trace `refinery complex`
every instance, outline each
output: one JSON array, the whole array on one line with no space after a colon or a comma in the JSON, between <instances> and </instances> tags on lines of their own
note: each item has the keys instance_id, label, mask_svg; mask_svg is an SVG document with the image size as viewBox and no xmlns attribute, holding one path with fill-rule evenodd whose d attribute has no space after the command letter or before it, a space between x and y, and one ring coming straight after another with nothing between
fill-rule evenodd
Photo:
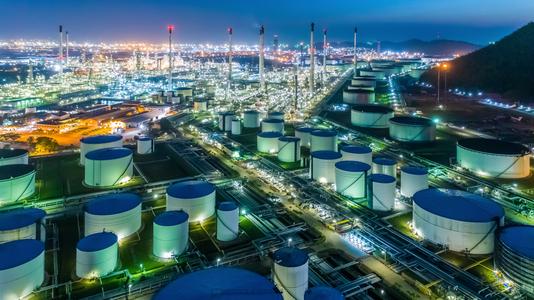
<instances>
[{"instance_id":1,"label":"refinery complex","mask_svg":"<svg viewBox=\"0 0 534 300\"><path fill-rule=\"evenodd\" d=\"M448 117L455 104L438 99L450 97L446 86L431 107L409 100L414 85L425 86L427 96L437 87L419 81L422 74L432 69L445 73L451 57L431 56L416 52L389 51L363 45L360 40L367 32L355 28L345 34L351 45L332 46L324 24L303 24L306 34L298 45L285 44L267 25L259 25L255 44L237 44L238 28L222 29L223 44L187 44L179 42L173 25L160 32L162 43L88 43L69 35L67 26L58 26L57 40L0 43L10 55L0 59L0 116L0 299L281 299L285 300L346 299L529 299L534 297L534 187L530 153L534 142L521 138L506 139L481 129L489 123L478 118L461 122Z\"/></svg>"}]
</instances>

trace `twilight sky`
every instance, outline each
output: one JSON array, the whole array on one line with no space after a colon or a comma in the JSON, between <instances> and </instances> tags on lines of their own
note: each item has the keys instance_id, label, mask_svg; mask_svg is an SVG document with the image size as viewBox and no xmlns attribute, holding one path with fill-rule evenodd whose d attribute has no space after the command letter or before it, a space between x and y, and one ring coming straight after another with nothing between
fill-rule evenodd
<instances>
[{"instance_id":1,"label":"twilight sky","mask_svg":"<svg viewBox=\"0 0 534 300\"><path fill-rule=\"evenodd\" d=\"M72 41L166 41L165 29L167 24L175 24L177 30L176 38L185 42L219 42L225 40L225 31L228 26L233 26L235 40L239 42L256 42L258 24L264 24L269 42L273 34L279 34L281 42L295 42L308 39L307 30L311 21L315 21L318 32L327 27L331 40L350 40L353 26L357 25L362 39L367 41L380 40L398 41L413 38L430 39L439 38L458 39L483 44L498 39L534 19L534 0L319 0L102 0L0 0L0 39L23 38L57 38L57 24L62 24L70 33Z\"/></svg>"}]
</instances>

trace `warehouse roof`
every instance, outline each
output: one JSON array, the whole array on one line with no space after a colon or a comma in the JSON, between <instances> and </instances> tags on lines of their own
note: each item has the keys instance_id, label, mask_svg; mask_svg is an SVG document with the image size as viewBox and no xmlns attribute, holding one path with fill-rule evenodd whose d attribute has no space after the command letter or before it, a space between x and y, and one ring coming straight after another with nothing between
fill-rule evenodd
<instances>
[{"instance_id":1,"label":"warehouse roof","mask_svg":"<svg viewBox=\"0 0 534 300\"><path fill-rule=\"evenodd\" d=\"M122 139L122 135L98 135L94 136L90 136L82 138L80 141L85 144L97 144L108 143L118 141Z\"/></svg>"},{"instance_id":2,"label":"warehouse roof","mask_svg":"<svg viewBox=\"0 0 534 300\"><path fill-rule=\"evenodd\" d=\"M534 226L512 226L504 228L500 231L499 238L505 245L509 247L520 255L526 257L530 259L534 259L534 243L531 242L534 241Z\"/></svg>"},{"instance_id":3,"label":"warehouse roof","mask_svg":"<svg viewBox=\"0 0 534 300\"><path fill-rule=\"evenodd\" d=\"M308 261L308 253L305 251L298 248L290 247L284 247L277 250L274 254L273 258L275 262L279 265L286 267L296 267L301 266Z\"/></svg>"},{"instance_id":4,"label":"warehouse roof","mask_svg":"<svg viewBox=\"0 0 534 300\"><path fill-rule=\"evenodd\" d=\"M166 191L168 195L174 197L178 198L187 199L196 198L206 196L216 191L214 185L206 181L196 180L188 180L186 181L178 182L173 184L168 187Z\"/></svg>"},{"instance_id":5,"label":"warehouse roof","mask_svg":"<svg viewBox=\"0 0 534 300\"><path fill-rule=\"evenodd\" d=\"M0 230L11 230L20 228L28 226L37 222L42 219L46 216L46 212L44 210L36 208L28 208L22 209L23 208L1 213L0 214Z\"/></svg>"},{"instance_id":6,"label":"warehouse roof","mask_svg":"<svg viewBox=\"0 0 534 300\"><path fill-rule=\"evenodd\" d=\"M530 150L526 147L518 143L509 142L495 139L475 138L470 138L466 139L462 139L458 141L458 145L462 147L477 151L495 154L510 155L515 155L513 154L521 155L530 153Z\"/></svg>"},{"instance_id":7,"label":"warehouse roof","mask_svg":"<svg viewBox=\"0 0 534 300\"><path fill-rule=\"evenodd\" d=\"M501 205L489 199L479 195L459 190L449 189L425 189L414 194L413 198L413 202L423 209L427 211L445 218L468 222L489 222L493 220L502 218L504 215L504 211Z\"/></svg>"},{"instance_id":8,"label":"warehouse roof","mask_svg":"<svg viewBox=\"0 0 534 300\"><path fill-rule=\"evenodd\" d=\"M94 150L89 152L85 155L86 159L93 160L109 160L121 158L128 156L132 154L132 150L131 150L127 148L119 147L115 147L113 148L106 148Z\"/></svg>"},{"instance_id":9,"label":"warehouse roof","mask_svg":"<svg viewBox=\"0 0 534 300\"><path fill-rule=\"evenodd\" d=\"M91 200L85 204L85 211L90 214L95 215L112 215L128 211L136 207L141 204L141 199L138 195L131 193L114 193L116 194L105 195Z\"/></svg>"},{"instance_id":10,"label":"warehouse roof","mask_svg":"<svg viewBox=\"0 0 534 300\"><path fill-rule=\"evenodd\" d=\"M0 270L5 270L17 267L34 259L44 252L44 243L40 241L31 239L24 239L7 242L0 244Z\"/></svg>"},{"instance_id":11,"label":"warehouse roof","mask_svg":"<svg viewBox=\"0 0 534 300\"><path fill-rule=\"evenodd\" d=\"M189 217L189 216L185 211L181 210L177 210L175 211L166 211L160 214L154 219L154 223L159 225L162 226L172 226L176 225L181 224L188 221Z\"/></svg>"},{"instance_id":12,"label":"warehouse roof","mask_svg":"<svg viewBox=\"0 0 534 300\"><path fill-rule=\"evenodd\" d=\"M81 251L88 252L92 252L97 251L108 248L118 242L118 237L114 233L108 232L97 232L99 233L94 233L86 236L77 242L77 248Z\"/></svg>"}]
</instances>

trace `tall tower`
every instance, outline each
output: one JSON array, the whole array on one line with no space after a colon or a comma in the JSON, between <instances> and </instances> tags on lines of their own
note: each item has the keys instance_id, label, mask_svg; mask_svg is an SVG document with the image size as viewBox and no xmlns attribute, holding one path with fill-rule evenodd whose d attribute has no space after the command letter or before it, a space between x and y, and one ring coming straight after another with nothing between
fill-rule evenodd
<instances>
[{"instance_id":1,"label":"tall tower","mask_svg":"<svg viewBox=\"0 0 534 300\"><path fill-rule=\"evenodd\" d=\"M230 89L232 78L232 62L233 50L232 39L233 31L232 27L229 27L228 30L229 42L228 61L228 75L227 92L227 96L228 94Z\"/></svg>"},{"instance_id":2,"label":"tall tower","mask_svg":"<svg viewBox=\"0 0 534 300\"><path fill-rule=\"evenodd\" d=\"M69 32L67 31L66 30L65 35L66 40L65 42L66 46L65 53L65 63L68 67L69 63Z\"/></svg>"},{"instance_id":3,"label":"tall tower","mask_svg":"<svg viewBox=\"0 0 534 300\"><path fill-rule=\"evenodd\" d=\"M353 73L354 71L354 76L357 76L357 27L355 27L354 30L354 37L353 54L353 60L354 68Z\"/></svg>"},{"instance_id":4,"label":"tall tower","mask_svg":"<svg viewBox=\"0 0 534 300\"><path fill-rule=\"evenodd\" d=\"M60 73L63 73L63 26L61 25L59 25L59 32L60 36L59 45L59 51L58 58L60 66Z\"/></svg>"},{"instance_id":5,"label":"tall tower","mask_svg":"<svg viewBox=\"0 0 534 300\"><path fill-rule=\"evenodd\" d=\"M315 89L315 80L314 76L315 76L314 72L315 66L315 57L314 36L314 24L312 21L310 29L310 74L309 83L310 83L309 87L309 91L312 95Z\"/></svg>"},{"instance_id":6,"label":"tall tower","mask_svg":"<svg viewBox=\"0 0 534 300\"><path fill-rule=\"evenodd\" d=\"M266 88L265 80L264 59L264 28L263 24L260 28L259 35L260 33L259 42L259 72L260 86L260 90L261 92L265 92Z\"/></svg>"},{"instance_id":7,"label":"tall tower","mask_svg":"<svg viewBox=\"0 0 534 300\"><path fill-rule=\"evenodd\" d=\"M380 56L381 52L381 41L377 41L377 47L376 51L378 56Z\"/></svg>"},{"instance_id":8,"label":"tall tower","mask_svg":"<svg viewBox=\"0 0 534 300\"><path fill-rule=\"evenodd\" d=\"M168 40L169 38L168 53L169 61L168 80L168 86L167 90L172 92L173 87L172 76L173 64L172 45L172 34L174 30L174 26L172 25L168 25L168 31L169 35Z\"/></svg>"},{"instance_id":9,"label":"tall tower","mask_svg":"<svg viewBox=\"0 0 534 300\"><path fill-rule=\"evenodd\" d=\"M278 52L279 50L279 37L278 35L274 35L273 40L274 38L273 43L273 48L274 52Z\"/></svg>"},{"instance_id":10,"label":"tall tower","mask_svg":"<svg viewBox=\"0 0 534 300\"><path fill-rule=\"evenodd\" d=\"M323 81L324 81L326 73L326 68L327 52L328 48L327 39L327 29L324 29L323 32L323 63L322 61L323 67L322 65L323 69L322 71Z\"/></svg>"},{"instance_id":11,"label":"tall tower","mask_svg":"<svg viewBox=\"0 0 534 300\"><path fill-rule=\"evenodd\" d=\"M31 59L28 62L28 69L27 82L28 84L32 84L33 82L33 63Z\"/></svg>"}]
</instances>

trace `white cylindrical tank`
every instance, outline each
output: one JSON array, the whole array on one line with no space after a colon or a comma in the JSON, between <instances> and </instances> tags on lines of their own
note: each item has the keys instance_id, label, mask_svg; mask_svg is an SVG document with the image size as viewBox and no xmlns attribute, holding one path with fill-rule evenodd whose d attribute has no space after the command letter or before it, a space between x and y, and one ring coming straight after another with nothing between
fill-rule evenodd
<instances>
[{"instance_id":1,"label":"white cylindrical tank","mask_svg":"<svg viewBox=\"0 0 534 300\"><path fill-rule=\"evenodd\" d=\"M371 86L363 85L356 85L350 84L352 85L348 85L347 88L349 90L361 90L370 91L374 92L375 91L375 87Z\"/></svg>"},{"instance_id":2,"label":"white cylindrical tank","mask_svg":"<svg viewBox=\"0 0 534 300\"><path fill-rule=\"evenodd\" d=\"M301 151L300 138L288 136L278 138L278 160L285 162L295 162L300 161L301 155Z\"/></svg>"},{"instance_id":3,"label":"white cylindrical tank","mask_svg":"<svg viewBox=\"0 0 534 300\"><path fill-rule=\"evenodd\" d=\"M104 276L114 271L117 266L118 260L118 237L114 233L108 232L98 232L86 236L78 241L76 249L76 276L82 278L95 278Z\"/></svg>"},{"instance_id":4,"label":"white cylindrical tank","mask_svg":"<svg viewBox=\"0 0 534 300\"><path fill-rule=\"evenodd\" d=\"M217 231L216 235L218 240L224 242L231 241L237 238L239 234L239 210L237 205L233 202L226 201L218 204L217 211Z\"/></svg>"},{"instance_id":5,"label":"white cylindrical tank","mask_svg":"<svg viewBox=\"0 0 534 300\"><path fill-rule=\"evenodd\" d=\"M437 189L427 189L415 193L413 197L413 220L412 224L416 233L422 238L435 244L442 245L453 251L474 254L490 254L494 251L495 231L504 224L504 211L500 204L494 201L478 195L459 190Z\"/></svg>"},{"instance_id":6,"label":"white cylindrical tank","mask_svg":"<svg viewBox=\"0 0 534 300\"><path fill-rule=\"evenodd\" d=\"M396 160L386 157L375 157L373 160L373 167L372 165L373 174L385 174L393 177L396 178L397 174L397 164Z\"/></svg>"},{"instance_id":7,"label":"white cylindrical tank","mask_svg":"<svg viewBox=\"0 0 534 300\"><path fill-rule=\"evenodd\" d=\"M344 89L343 92L343 102L349 104L366 104L373 103L375 100L375 92L373 91L362 89Z\"/></svg>"},{"instance_id":8,"label":"white cylindrical tank","mask_svg":"<svg viewBox=\"0 0 534 300\"><path fill-rule=\"evenodd\" d=\"M326 286L316 286L312 288L310 288L306 291L304 296L304 300L344 300L345 298L342 293L338 290L334 288Z\"/></svg>"},{"instance_id":9,"label":"white cylindrical tank","mask_svg":"<svg viewBox=\"0 0 534 300\"><path fill-rule=\"evenodd\" d=\"M434 141L436 137L436 124L430 119L421 117L399 116L390 119L389 133L391 138L398 141L403 142L427 142Z\"/></svg>"},{"instance_id":10,"label":"white cylindrical tank","mask_svg":"<svg viewBox=\"0 0 534 300\"><path fill-rule=\"evenodd\" d=\"M192 97L193 95L193 88L191 87L178 87L175 92L177 96L178 95L181 96L185 99L187 97Z\"/></svg>"},{"instance_id":11,"label":"white cylindrical tank","mask_svg":"<svg viewBox=\"0 0 534 300\"><path fill-rule=\"evenodd\" d=\"M80 140L80 164L84 166L85 162L86 154L91 151L106 148L123 147L123 141L121 135L98 135L96 136L91 136L85 137Z\"/></svg>"},{"instance_id":12,"label":"white cylindrical tank","mask_svg":"<svg viewBox=\"0 0 534 300\"><path fill-rule=\"evenodd\" d=\"M261 123L261 131L264 132L279 132L283 134L284 132L284 121L281 119L264 119Z\"/></svg>"},{"instance_id":13,"label":"white cylindrical tank","mask_svg":"<svg viewBox=\"0 0 534 300\"><path fill-rule=\"evenodd\" d=\"M393 209L395 204L396 186L396 182L395 178L389 175L383 174L373 174L368 177L368 207L374 210L383 211L389 211Z\"/></svg>"},{"instance_id":14,"label":"white cylindrical tank","mask_svg":"<svg viewBox=\"0 0 534 300\"><path fill-rule=\"evenodd\" d=\"M423 167L409 166L403 166L400 173L401 185L401 195L405 197L411 197L417 192L428 188L428 173L427 169Z\"/></svg>"},{"instance_id":15,"label":"white cylindrical tank","mask_svg":"<svg viewBox=\"0 0 534 300\"><path fill-rule=\"evenodd\" d=\"M311 144L311 132L315 131L317 129L310 127L299 127L295 129L295 137L297 137L301 139L301 146L308 148L310 148Z\"/></svg>"},{"instance_id":16,"label":"white cylindrical tank","mask_svg":"<svg viewBox=\"0 0 534 300\"><path fill-rule=\"evenodd\" d=\"M234 135L240 135L242 131L241 124L241 120L236 118L233 118L231 122L231 134Z\"/></svg>"},{"instance_id":17,"label":"white cylindrical tank","mask_svg":"<svg viewBox=\"0 0 534 300\"><path fill-rule=\"evenodd\" d=\"M28 164L28 151L23 149L0 149L0 166L6 165L19 164Z\"/></svg>"},{"instance_id":18,"label":"white cylindrical tank","mask_svg":"<svg viewBox=\"0 0 534 300\"><path fill-rule=\"evenodd\" d=\"M261 132L257 134L257 150L260 152L265 153L269 153L273 154L278 152L278 139L283 136L282 133L278 132Z\"/></svg>"},{"instance_id":19,"label":"white cylindrical tank","mask_svg":"<svg viewBox=\"0 0 534 300\"><path fill-rule=\"evenodd\" d=\"M231 127L232 119L234 119L235 115L233 112L221 112L223 113L219 113L218 119L219 129L222 131L228 132L231 131Z\"/></svg>"},{"instance_id":20,"label":"white cylindrical tank","mask_svg":"<svg viewBox=\"0 0 534 300\"><path fill-rule=\"evenodd\" d=\"M90 201L86 204L84 209L85 213L85 230L84 232L86 236L95 233L104 231L113 232L120 239L127 237L137 232L141 227L141 198L135 194L129 193L116 193L98 197Z\"/></svg>"},{"instance_id":21,"label":"white cylindrical tank","mask_svg":"<svg viewBox=\"0 0 534 300\"><path fill-rule=\"evenodd\" d=\"M143 136L145 137L140 137L137 141L137 153L141 155L150 154L154 152L154 140L150 137L149 137Z\"/></svg>"},{"instance_id":22,"label":"white cylindrical tank","mask_svg":"<svg viewBox=\"0 0 534 300\"><path fill-rule=\"evenodd\" d=\"M342 160L358 161L366 164L372 167L372 150L369 146L348 145L341 147L340 152L342 155Z\"/></svg>"},{"instance_id":23,"label":"white cylindrical tank","mask_svg":"<svg viewBox=\"0 0 534 300\"><path fill-rule=\"evenodd\" d=\"M458 140L456 149L457 163L462 167L481 176L499 178L508 178L513 179L526 177L530 175L530 150L521 144L492 139L474 138Z\"/></svg>"},{"instance_id":24,"label":"white cylindrical tank","mask_svg":"<svg viewBox=\"0 0 534 300\"><path fill-rule=\"evenodd\" d=\"M351 79L351 85L358 85L371 87L375 88L376 86L376 80L374 76L358 76Z\"/></svg>"},{"instance_id":25,"label":"white cylindrical tank","mask_svg":"<svg viewBox=\"0 0 534 300\"><path fill-rule=\"evenodd\" d=\"M132 151L127 148L106 148L102 149L94 150L85 155L85 168L84 184L93 187L111 187L129 181L133 175L133 158Z\"/></svg>"},{"instance_id":26,"label":"white cylindrical tank","mask_svg":"<svg viewBox=\"0 0 534 300\"><path fill-rule=\"evenodd\" d=\"M322 183L335 183L335 163L339 161L342 156L339 152L333 151L315 151L311 153L310 172L310 178L314 180L318 181Z\"/></svg>"},{"instance_id":27,"label":"white cylindrical tank","mask_svg":"<svg viewBox=\"0 0 534 300\"><path fill-rule=\"evenodd\" d=\"M342 195L354 198L361 198L366 196L366 182L368 173L371 168L371 166L365 163L357 161L345 160L344 161L340 161L335 164L335 181L336 191Z\"/></svg>"},{"instance_id":28,"label":"white cylindrical tank","mask_svg":"<svg viewBox=\"0 0 534 300\"><path fill-rule=\"evenodd\" d=\"M279 111L270 111L269 113L268 111L267 118L270 119L275 119L284 120L284 113Z\"/></svg>"},{"instance_id":29,"label":"white cylindrical tank","mask_svg":"<svg viewBox=\"0 0 534 300\"><path fill-rule=\"evenodd\" d=\"M35 194L35 179L36 173L33 166L25 164L15 164L13 165L8 165L0 166L0 205L3 205L21 200Z\"/></svg>"},{"instance_id":30,"label":"white cylindrical tank","mask_svg":"<svg viewBox=\"0 0 534 300\"><path fill-rule=\"evenodd\" d=\"M252 110L248 110L243 113L243 127L246 128L256 128L260 127L260 114L258 111Z\"/></svg>"},{"instance_id":31,"label":"white cylindrical tank","mask_svg":"<svg viewBox=\"0 0 534 300\"><path fill-rule=\"evenodd\" d=\"M33 239L40 240L44 242L46 238L45 218L46 214L44 210L36 208L25 208L23 209L17 209L0 213L0 243L3 243L15 240L28 239Z\"/></svg>"},{"instance_id":32,"label":"white cylindrical tank","mask_svg":"<svg viewBox=\"0 0 534 300\"><path fill-rule=\"evenodd\" d=\"M273 281L282 293L284 300L288 300L292 299L299 300L303 300L305 292L308 288L308 254L303 250L297 248L285 247L277 250L273 256L274 263L273 276Z\"/></svg>"},{"instance_id":33,"label":"white cylindrical tank","mask_svg":"<svg viewBox=\"0 0 534 300\"><path fill-rule=\"evenodd\" d=\"M195 180L188 180L175 183L169 186L166 192L166 211L183 210L189 215L189 222L198 222L210 217L215 213L215 203L216 195L215 186L207 181Z\"/></svg>"},{"instance_id":34,"label":"white cylindrical tank","mask_svg":"<svg viewBox=\"0 0 534 300\"><path fill-rule=\"evenodd\" d=\"M359 70L359 75L362 76L371 76L377 79L378 80L383 80L385 79L385 75L384 72L376 70L366 69L364 70Z\"/></svg>"},{"instance_id":35,"label":"white cylindrical tank","mask_svg":"<svg viewBox=\"0 0 534 300\"><path fill-rule=\"evenodd\" d=\"M6 243L0 244L0 299L7 300L18 300L24 298L32 293L36 289L40 287L44 281L45 275L45 247L43 242L35 240L25 239L12 241Z\"/></svg>"},{"instance_id":36,"label":"white cylindrical tank","mask_svg":"<svg viewBox=\"0 0 534 300\"><path fill-rule=\"evenodd\" d=\"M181 211L166 211L156 217L153 223L153 255L160 258L168 259L182 254L187 248L189 237L189 216L185 211L179 210Z\"/></svg>"},{"instance_id":37,"label":"white cylindrical tank","mask_svg":"<svg viewBox=\"0 0 534 300\"><path fill-rule=\"evenodd\" d=\"M208 107L208 101L205 99L195 99L193 102L193 110L196 112L202 112L207 111Z\"/></svg>"},{"instance_id":38,"label":"white cylindrical tank","mask_svg":"<svg viewBox=\"0 0 534 300\"><path fill-rule=\"evenodd\" d=\"M310 140L311 144L310 149L311 152L318 151L338 151L337 144L337 132L333 130L315 130L310 133Z\"/></svg>"},{"instance_id":39,"label":"white cylindrical tank","mask_svg":"<svg viewBox=\"0 0 534 300\"><path fill-rule=\"evenodd\" d=\"M389 128L389 120L394 117L394 110L386 106L381 105L369 104L362 104L360 105L354 105L351 109L351 124L355 126L363 127L368 128Z\"/></svg>"}]
</instances>

